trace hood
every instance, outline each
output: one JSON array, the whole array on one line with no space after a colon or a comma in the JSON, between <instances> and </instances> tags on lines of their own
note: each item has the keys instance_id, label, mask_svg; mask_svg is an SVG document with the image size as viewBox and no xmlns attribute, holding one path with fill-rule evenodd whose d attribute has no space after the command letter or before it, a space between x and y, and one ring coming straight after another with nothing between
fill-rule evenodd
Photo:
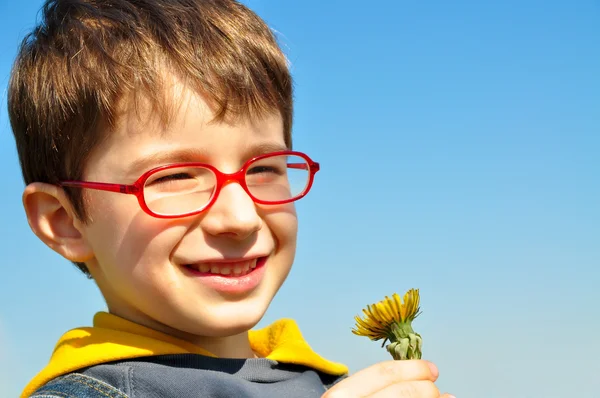
<instances>
[{"instance_id":1,"label":"hood","mask_svg":"<svg viewBox=\"0 0 600 398\"><path fill-rule=\"evenodd\" d=\"M215 357L215 355L194 344L132 322L105 312L99 312L94 316L93 327L86 327L70 330L60 338L46 367L31 380L20 397L27 397L44 384L57 377L87 367L103 363L140 357L173 354L196 354ZM326 360L314 352L304 339L295 321L291 319L281 319L262 329L249 331L249 339L251 347L259 356L280 362L307 366L324 373L341 376L348 373L348 368L344 365Z\"/></svg>"}]
</instances>

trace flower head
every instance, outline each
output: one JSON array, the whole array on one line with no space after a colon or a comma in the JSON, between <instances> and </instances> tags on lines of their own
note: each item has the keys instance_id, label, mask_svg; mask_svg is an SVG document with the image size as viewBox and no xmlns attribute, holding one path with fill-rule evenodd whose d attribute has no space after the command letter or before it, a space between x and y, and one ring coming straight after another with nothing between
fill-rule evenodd
<instances>
[{"instance_id":1,"label":"flower head","mask_svg":"<svg viewBox=\"0 0 600 398\"><path fill-rule=\"evenodd\" d=\"M407 356L420 357L421 337L413 331L411 323L420 313L420 308L419 306L420 298L418 289L412 289L404 294L403 301L398 294L394 293L391 298L387 296L380 302L370 305L363 309L364 319L355 315L356 327L352 331L354 334L368 337L374 341L384 339L383 346L388 339L391 343L387 348L397 360ZM398 355L393 354L398 350Z\"/></svg>"}]
</instances>

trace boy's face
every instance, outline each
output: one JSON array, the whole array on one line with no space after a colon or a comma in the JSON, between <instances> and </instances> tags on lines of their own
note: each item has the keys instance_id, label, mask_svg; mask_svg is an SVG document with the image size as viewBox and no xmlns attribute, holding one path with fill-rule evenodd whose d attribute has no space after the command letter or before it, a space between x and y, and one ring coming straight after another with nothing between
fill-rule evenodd
<instances>
[{"instance_id":1,"label":"boy's face","mask_svg":"<svg viewBox=\"0 0 600 398\"><path fill-rule=\"evenodd\" d=\"M257 206L238 183L224 185L215 204L199 215L176 219L159 219L148 215L140 207L135 196L87 189L84 194L90 221L79 228L93 255L86 263L104 296L111 312L133 321L165 332L182 336L228 336L246 331L258 322L288 274L294 258L297 232L297 218L293 204L273 206ZM274 115L257 121L232 124L212 122L213 115L203 98L182 88L181 105L174 119L165 130L149 111L138 117L134 110L124 113L116 130L107 133L107 139L94 150L86 164L85 179L90 181L132 184L144 171L164 164L189 161L209 163L225 173L237 172L248 159L258 154L285 148L281 117ZM210 267L214 272L244 272L257 261L259 266L245 277L217 276L201 276L187 267L191 264L197 269Z\"/></svg>"}]
</instances>

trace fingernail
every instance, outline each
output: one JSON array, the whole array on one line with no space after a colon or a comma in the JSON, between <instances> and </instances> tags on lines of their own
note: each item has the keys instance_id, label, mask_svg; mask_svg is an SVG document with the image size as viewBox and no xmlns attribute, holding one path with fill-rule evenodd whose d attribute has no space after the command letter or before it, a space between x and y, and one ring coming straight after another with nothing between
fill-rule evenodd
<instances>
[{"instance_id":1,"label":"fingernail","mask_svg":"<svg viewBox=\"0 0 600 398\"><path fill-rule=\"evenodd\" d=\"M437 366L431 362L429 362L427 363L433 376L436 377L440 374L439 373ZM456 397L452 397L450 398L454 398Z\"/></svg>"}]
</instances>

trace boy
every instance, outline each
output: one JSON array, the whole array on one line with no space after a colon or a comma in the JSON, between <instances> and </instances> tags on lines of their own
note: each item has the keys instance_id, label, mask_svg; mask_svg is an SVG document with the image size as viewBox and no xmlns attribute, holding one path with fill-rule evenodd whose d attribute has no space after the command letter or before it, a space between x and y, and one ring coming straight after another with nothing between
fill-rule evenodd
<instances>
[{"instance_id":1,"label":"boy","mask_svg":"<svg viewBox=\"0 0 600 398\"><path fill-rule=\"evenodd\" d=\"M346 378L347 368L318 356L303 339L293 320L280 320L266 329L253 331L288 274L294 258L297 224L293 202L308 193L319 165L305 154L291 151L292 83L285 58L265 23L240 3L226 0L50 0L44 5L42 23L24 40L13 69L9 89L9 112L25 182L23 202L31 229L48 246L72 262L97 283L109 310L95 315L93 327L70 330L59 341L48 365L25 387L22 397L319 397L386 396L437 397L435 365L424 361L385 362Z\"/></svg>"}]
</instances>

